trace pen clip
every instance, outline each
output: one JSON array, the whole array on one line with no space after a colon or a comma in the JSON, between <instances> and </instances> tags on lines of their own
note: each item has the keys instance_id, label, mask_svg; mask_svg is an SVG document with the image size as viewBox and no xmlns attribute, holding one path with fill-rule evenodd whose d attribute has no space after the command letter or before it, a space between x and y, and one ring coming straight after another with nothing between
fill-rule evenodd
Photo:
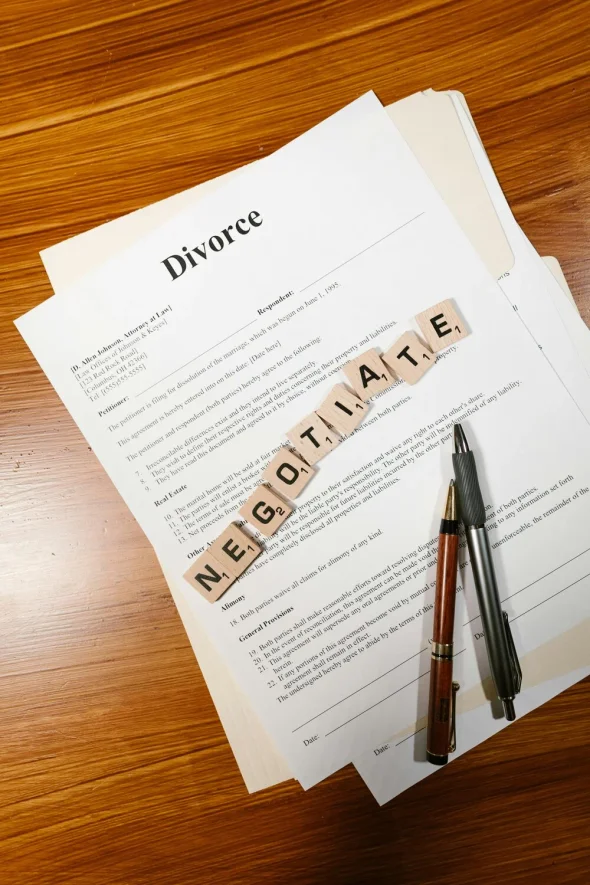
<instances>
[{"instance_id":1,"label":"pen clip","mask_svg":"<svg viewBox=\"0 0 590 885\"><path fill-rule=\"evenodd\" d=\"M502 614L505 631L509 652L513 678L515 686L515 694L519 693L521 689L522 679L522 673L511 630L507 613L503 611Z\"/></svg>"},{"instance_id":2,"label":"pen clip","mask_svg":"<svg viewBox=\"0 0 590 885\"><path fill-rule=\"evenodd\" d=\"M450 736L449 749L449 753L455 752L456 746L456 696L460 687L459 682L453 681L452 686L451 709Z\"/></svg>"}]
</instances>

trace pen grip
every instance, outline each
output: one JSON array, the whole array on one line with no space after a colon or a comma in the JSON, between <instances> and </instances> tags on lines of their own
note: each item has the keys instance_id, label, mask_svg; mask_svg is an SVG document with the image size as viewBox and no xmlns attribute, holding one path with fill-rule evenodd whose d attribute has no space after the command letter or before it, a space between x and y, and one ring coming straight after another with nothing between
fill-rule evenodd
<instances>
[{"instance_id":1,"label":"pen grip","mask_svg":"<svg viewBox=\"0 0 590 885\"><path fill-rule=\"evenodd\" d=\"M485 508L479 484L474 455L471 451L453 454L452 458L455 474L461 517L465 526L472 525L483 525L486 520Z\"/></svg>"},{"instance_id":2,"label":"pen grip","mask_svg":"<svg viewBox=\"0 0 590 885\"><path fill-rule=\"evenodd\" d=\"M443 764L450 750L452 705L453 663L452 659L437 659L433 657L431 661L427 741L427 754L436 758L429 760Z\"/></svg>"}]
</instances>

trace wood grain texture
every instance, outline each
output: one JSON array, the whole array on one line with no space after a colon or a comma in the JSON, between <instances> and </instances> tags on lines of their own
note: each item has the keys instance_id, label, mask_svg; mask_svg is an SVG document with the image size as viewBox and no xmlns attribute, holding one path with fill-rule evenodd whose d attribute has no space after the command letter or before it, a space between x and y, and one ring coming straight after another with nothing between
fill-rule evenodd
<instances>
[{"instance_id":1,"label":"wood grain texture","mask_svg":"<svg viewBox=\"0 0 590 885\"><path fill-rule=\"evenodd\" d=\"M249 799L150 547L13 327L13 319L52 294L37 252L58 241L268 153L370 87L386 104L425 87L463 90L517 217L540 252L559 257L585 319L590 320L590 9L587 0L494 0L399 0L394 5L377 0L202 0L198 3L175 0L3 0L0 10L0 410L1 551L0 556L0 870L5 885L192 885L390 883L400 884L588 883L590 864L590 683L580 684L380 810L350 767L308 793L289 783ZM443 802L446 814L431 813Z\"/></svg>"}]
</instances>

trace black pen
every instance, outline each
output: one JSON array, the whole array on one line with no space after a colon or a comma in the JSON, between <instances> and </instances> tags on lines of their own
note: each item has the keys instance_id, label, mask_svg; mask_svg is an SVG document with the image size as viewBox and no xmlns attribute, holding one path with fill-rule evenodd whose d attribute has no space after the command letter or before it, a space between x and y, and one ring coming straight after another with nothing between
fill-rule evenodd
<instances>
[{"instance_id":1,"label":"black pen","mask_svg":"<svg viewBox=\"0 0 590 885\"><path fill-rule=\"evenodd\" d=\"M514 699L520 690L522 675L510 628L507 614L502 611L488 536L485 526L486 516L477 474L474 455L470 450L463 429L459 423L454 428L454 446L453 463L462 520L464 524L491 673L498 696L502 702L506 719L515 720Z\"/></svg>"}]
</instances>

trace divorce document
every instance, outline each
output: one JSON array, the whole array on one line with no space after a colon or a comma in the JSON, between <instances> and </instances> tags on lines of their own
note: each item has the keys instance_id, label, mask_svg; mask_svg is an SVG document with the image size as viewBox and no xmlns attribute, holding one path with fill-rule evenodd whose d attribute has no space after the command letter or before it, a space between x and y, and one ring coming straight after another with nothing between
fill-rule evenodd
<instances>
[{"instance_id":1,"label":"divorce document","mask_svg":"<svg viewBox=\"0 0 590 885\"><path fill-rule=\"evenodd\" d=\"M504 601L520 654L573 626L589 608L590 546L584 526L590 517L589 425L482 263L373 94L368 94L239 176L79 282L67 293L48 300L16 322L19 330L195 613L210 635L295 776L307 788L416 720L427 684L436 544L444 488L450 477L452 424L462 421L477 458L494 533L494 553ZM342 366L372 347L383 352L415 324L415 314L450 298L471 334L439 354L434 365L414 387L399 380L370 402L363 424L315 465L315 473L275 536L259 539L264 552L216 603L208 603L181 576L233 520L291 429L321 404L334 384L346 382ZM458 601L457 666L474 685L485 651L470 574L462 570Z\"/></svg>"}]
</instances>

